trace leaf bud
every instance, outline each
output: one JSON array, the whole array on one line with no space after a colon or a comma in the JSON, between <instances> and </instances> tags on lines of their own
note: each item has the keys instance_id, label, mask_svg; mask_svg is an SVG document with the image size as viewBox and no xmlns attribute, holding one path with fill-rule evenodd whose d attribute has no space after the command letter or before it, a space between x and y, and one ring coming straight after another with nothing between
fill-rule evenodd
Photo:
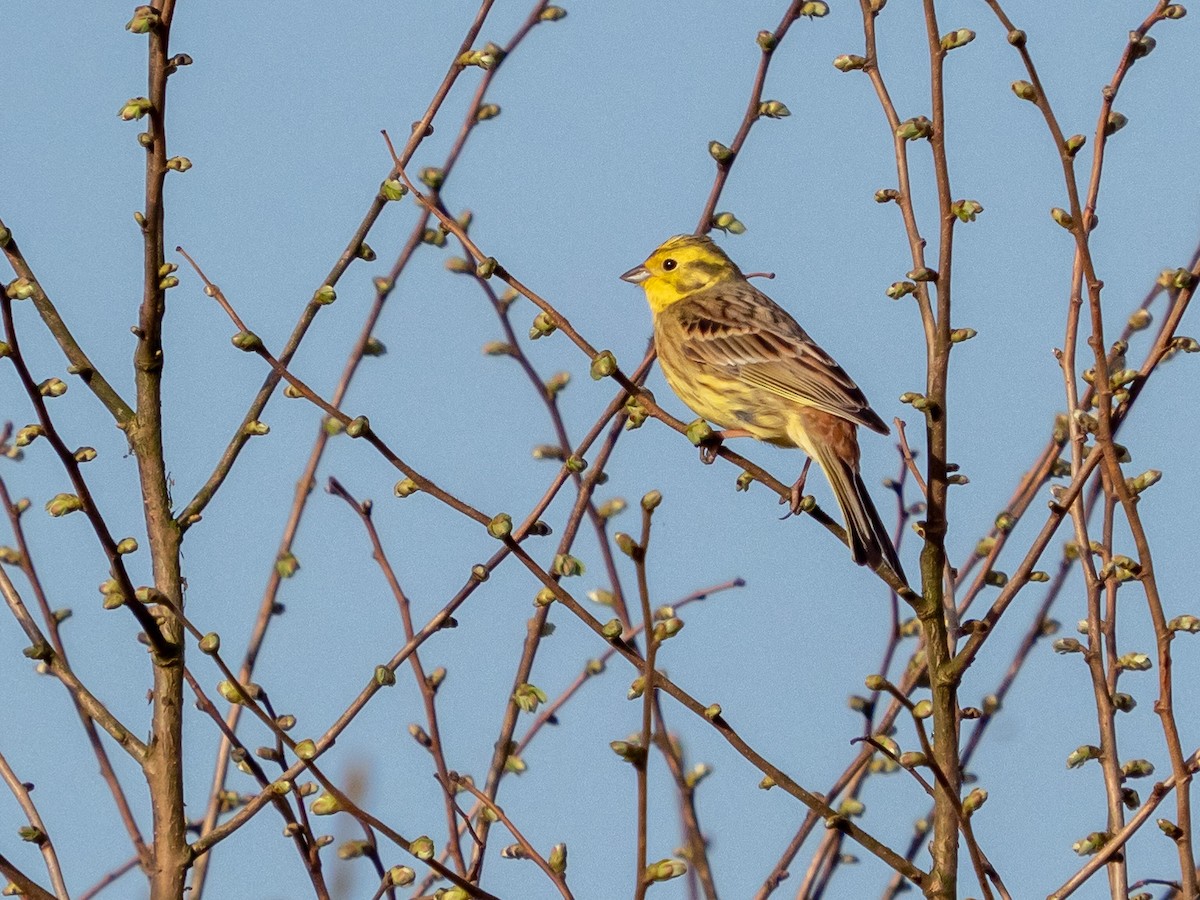
<instances>
[{"instance_id":1,"label":"leaf bud","mask_svg":"<svg viewBox=\"0 0 1200 900\"><path fill-rule=\"evenodd\" d=\"M567 577L580 576L586 573L586 569L585 564L577 558L567 553L560 553L555 556L552 565L552 572L562 577Z\"/></svg>"},{"instance_id":2,"label":"leaf bud","mask_svg":"<svg viewBox=\"0 0 1200 900\"><path fill-rule=\"evenodd\" d=\"M1008 42L1013 46L1018 48L1025 47L1027 40L1027 36L1025 32L1019 29L1013 29L1008 32L1007 37Z\"/></svg>"},{"instance_id":3,"label":"leaf bud","mask_svg":"<svg viewBox=\"0 0 1200 900\"><path fill-rule=\"evenodd\" d=\"M543 587L536 595L534 601L534 606L542 607L550 605L556 598L553 590L547 587Z\"/></svg>"},{"instance_id":4,"label":"leaf bud","mask_svg":"<svg viewBox=\"0 0 1200 900\"><path fill-rule=\"evenodd\" d=\"M493 537L498 539L502 539L510 535L512 531L513 524L511 516L506 513L499 513L491 519L487 526L488 533Z\"/></svg>"},{"instance_id":5,"label":"leaf bud","mask_svg":"<svg viewBox=\"0 0 1200 900\"><path fill-rule=\"evenodd\" d=\"M976 36L975 32L969 29L964 28L950 32L941 38L940 44L943 51L948 51L962 47L974 40Z\"/></svg>"},{"instance_id":6,"label":"leaf bud","mask_svg":"<svg viewBox=\"0 0 1200 900\"><path fill-rule=\"evenodd\" d=\"M66 493L60 493L45 504L46 511L53 517L60 517L84 509L84 502L77 495Z\"/></svg>"},{"instance_id":7,"label":"leaf bud","mask_svg":"<svg viewBox=\"0 0 1200 900\"><path fill-rule=\"evenodd\" d=\"M843 72L858 70L865 68L867 62L866 58L858 55L850 54L843 54L836 57L833 61L833 66Z\"/></svg>"},{"instance_id":8,"label":"leaf bud","mask_svg":"<svg viewBox=\"0 0 1200 900\"><path fill-rule=\"evenodd\" d=\"M566 17L568 11L561 6L548 5L542 9L539 15L539 20L547 22L558 21Z\"/></svg>"},{"instance_id":9,"label":"leaf bud","mask_svg":"<svg viewBox=\"0 0 1200 900\"><path fill-rule=\"evenodd\" d=\"M770 52L774 50L777 45L778 41L772 32L765 30L760 30L756 37L756 42L764 52Z\"/></svg>"},{"instance_id":10,"label":"leaf bud","mask_svg":"<svg viewBox=\"0 0 1200 900\"><path fill-rule=\"evenodd\" d=\"M695 446L700 446L706 442L711 441L714 434L712 429L708 422L703 418L697 418L687 425L686 436L691 443Z\"/></svg>"},{"instance_id":11,"label":"leaf bud","mask_svg":"<svg viewBox=\"0 0 1200 900\"><path fill-rule=\"evenodd\" d=\"M1163 818L1156 819L1156 824L1165 835L1171 839L1178 842L1184 837L1184 831L1179 826L1167 819Z\"/></svg>"},{"instance_id":12,"label":"leaf bud","mask_svg":"<svg viewBox=\"0 0 1200 900\"><path fill-rule=\"evenodd\" d=\"M962 801L963 813L970 815L984 805L988 798L988 792L981 788L973 788Z\"/></svg>"},{"instance_id":13,"label":"leaf bud","mask_svg":"<svg viewBox=\"0 0 1200 900\"><path fill-rule=\"evenodd\" d=\"M1145 654L1136 652L1121 655L1116 661L1116 666L1119 670L1126 671L1146 671L1152 668L1153 664L1149 657Z\"/></svg>"},{"instance_id":14,"label":"leaf bud","mask_svg":"<svg viewBox=\"0 0 1200 900\"><path fill-rule=\"evenodd\" d=\"M1011 83L1011 89L1016 96L1020 99L1032 102L1036 102L1038 98L1036 89L1032 83L1024 80L1018 80Z\"/></svg>"},{"instance_id":15,"label":"leaf bud","mask_svg":"<svg viewBox=\"0 0 1200 900\"><path fill-rule=\"evenodd\" d=\"M419 179L428 187L432 190L437 190L444 184L445 176L445 171L438 167L424 167L419 174Z\"/></svg>"},{"instance_id":16,"label":"leaf bud","mask_svg":"<svg viewBox=\"0 0 1200 900\"><path fill-rule=\"evenodd\" d=\"M170 157L166 162L166 167L171 170L181 172L185 172L192 168L193 164L188 157L181 156Z\"/></svg>"},{"instance_id":17,"label":"leaf bud","mask_svg":"<svg viewBox=\"0 0 1200 900\"><path fill-rule=\"evenodd\" d=\"M151 101L145 97L136 97L129 100L123 105L118 114L121 119L125 121L137 120L143 118L153 107Z\"/></svg>"},{"instance_id":18,"label":"leaf bud","mask_svg":"<svg viewBox=\"0 0 1200 900\"><path fill-rule=\"evenodd\" d=\"M543 311L536 314L529 332L530 339L536 340L554 333L558 328L549 313Z\"/></svg>"},{"instance_id":19,"label":"leaf bud","mask_svg":"<svg viewBox=\"0 0 1200 900\"><path fill-rule=\"evenodd\" d=\"M1078 152L1086 144L1086 137L1081 134L1076 134L1066 139L1064 146L1066 154L1069 158L1074 158Z\"/></svg>"},{"instance_id":20,"label":"leaf bud","mask_svg":"<svg viewBox=\"0 0 1200 900\"><path fill-rule=\"evenodd\" d=\"M9 283L6 287L5 292L8 297L15 300L26 300L33 296L37 289L36 283L25 277L18 277Z\"/></svg>"},{"instance_id":21,"label":"leaf bud","mask_svg":"<svg viewBox=\"0 0 1200 900\"><path fill-rule=\"evenodd\" d=\"M896 135L905 141L914 141L931 137L933 130L933 124L926 116L918 116L902 122L896 129Z\"/></svg>"},{"instance_id":22,"label":"leaf bud","mask_svg":"<svg viewBox=\"0 0 1200 900\"><path fill-rule=\"evenodd\" d=\"M660 491L656 490L651 490L643 496L641 503L642 509L647 512L651 512L657 508L662 502L662 495Z\"/></svg>"},{"instance_id":23,"label":"leaf bud","mask_svg":"<svg viewBox=\"0 0 1200 900\"><path fill-rule=\"evenodd\" d=\"M1121 767L1121 772L1125 778L1141 778L1151 776L1155 770L1153 764L1149 761L1145 759L1133 759L1124 763Z\"/></svg>"},{"instance_id":24,"label":"leaf bud","mask_svg":"<svg viewBox=\"0 0 1200 900\"><path fill-rule=\"evenodd\" d=\"M1062 208L1054 207L1050 213L1053 220L1062 227L1069 230L1074 226L1074 220L1072 216Z\"/></svg>"},{"instance_id":25,"label":"leaf bud","mask_svg":"<svg viewBox=\"0 0 1200 900\"><path fill-rule=\"evenodd\" d=\"M1182 19L1187 13L1186 8L1180 4L1170 4L1162 9L1160 13L1161 18L1166 19Z\"/></svg>"},{"instance_id":26,"label":"leaf bud","mask_svg":"<svg viewBox=\"0 0 1200 900\"><path fill-rule=\"evenodd\" d=\"M647 866L644 874L645 882L652 883L667 881L681 876L687 872L687 865L681 860L672 858L660 860ZM816 5L825 6L825 3L815 4L806 2L805 7Z\"/></svg>"},{"instance_id":27,"label":"leaf bud","mask_svg":"<svg viewBox=\"0 0 1200 900\"><path fill-rule=\"evenodd\" d=\"M388 178L381 183L379 195L384 201L398 201L402 199L408 191L407 186L397 178Z\"/></svg>"},{"instance_id":28,"label":"leaf bud","mask_svg":"<svg viewBox=\"0 0 1200 900\"><path fill-rule=\"evenodd\" d=\"M724 163L733 159L734 153L730 148L718 141L713 140L708 143L708 153L719 163Z\"/></svg>"},{"instance_id":29,"label":"leaf bud","mask_svg":"<svg viewBox=\"0 0 1200 900\"><path fill-rule=\"evenodd\" d=\"M977 217L984 209L978 201L967 199L963 199L954 202L951 206L951 211L960 221L965 223L975 221Z\"/></svg>"},{"instance_id":30,"label":"leaf bud","mask_svg":"<svg viewBox=\"0 0 1200 900\"><path fill-rule=\"evenodd\" d=\"M725 211L716 213L713 217L712 221L713 227L725 232L737 235L744 233L746 229L745 226L732 212Z\"/></svg>"},{"instance_id":31,"label":"leaf bud","mask_svg":"<svg viewBox=\"0 0 1200 900\"><path fill-rule=\"evenodd\" d=\"M243 330L234 335L230 342L237 348L245 352L253 352L262 349L263 345L261 340L257 335L252 332Z\"/></svg>"},{"instance_id":32,"label":"leaf bud","mask_svg":"<svg viewBox=\"0 0 1200 900\"><path fill-rule=\"evenodd\" d=\"M1124 115L1116 111L1111 111L1106 120L1104 131L1105 135L1112 135L1124 128L1128 123L1128 118Z\"/></svg>"},{"instance_id":33,"label":"leaf bud","mask_svg":"<svg viewBox=\"0 0 1200 900\"><path fill-rule=\"evenodd\" d=\"M547 702L548 698L545 692L534 684L523 683L516 688L512 695L512 699L518 708L527 713L534 713L540 704Z\"/></svg>"},{"instance_id":34,"label":"leaf bud","mask_svg":"<svg viewBox=\"0 0 1200 900\"><path fill-rule=\"evenodd\" d=\"M916 292L916 284L910 281L898 281L889 286L885 292L888 297L895 300Z\"/></svg>"},{"instance_id":35,"label":"leaf bud","mask_svg":"<svg viewBox=\"0 0 1200 900\"><path fill-rule=\"evenodd\" d=\"M1069 754L1066 761L1066 765L1068 769L1078 768L1091 759L1098 759L1102 755L1100 747L1092 745L1082 745Z\"/></svg>"},{"instance_id":36,"label":"leaf bud","mask_svg":"<svg viewBox=\"0 0 1200 900\"><path fill-rule=\"evenodd\" d=\"M590 367L590 374L593 380L599 380L612 375L617 371L617 362L613 353L607 349L599 353L592 361Z\"/></svg>"},{"instance_id":37,"label":"leaf bud","mask_svg":"<svg viewBox=\"0 0 1200 900\"><path fill-rule=\"evenodd\" d=\"M759 115L775 119L787 117L791 114L787 106L780 101L776 100L768 100L760 103L759 108Z\"/></svg>"},{"instance_id":38,"label":"leaf bud","mask_svg":"<svg viewBox=\"0 0 1200 900\"><path fill-rule=\"evenodd\" d=\"M604 624L601 629L602 635L609 641L619 639L623 631L623 627L621 623L618 619L613 618Z\"/></svg>"},{"instance_id":39,"label":"leaf bud","mask_svg":"<svg viewBox=\"0 0 1200 900\"><path fill-rule=\"evenodd\" d=\"M829 12L828 4L819 0L812 0L812 2L807 2L802 5L798 13L799 16L811 18L818 18L827 16Z\"/></svg>"}]
</instances>

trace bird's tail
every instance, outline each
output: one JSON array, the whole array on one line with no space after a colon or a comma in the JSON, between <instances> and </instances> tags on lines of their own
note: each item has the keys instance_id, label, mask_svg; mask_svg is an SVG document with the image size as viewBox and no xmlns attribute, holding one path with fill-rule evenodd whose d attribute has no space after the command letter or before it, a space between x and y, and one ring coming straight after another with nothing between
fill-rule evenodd
<instances>
[{"instance_id":1,"label":"bird's tail","mask_svg":"<svg viewBox=\"0 0 1200 900\"><path fill-rule=\"evenodd\" d=\"M907 581L891 538L869 494L856 465L850 461L842 458L828 446L815 447L818 462L827 477L844 517L852 556L856 563L875 569L881 561L886 561L889 566L903 581Z\"/></svg>"}]
</instances>

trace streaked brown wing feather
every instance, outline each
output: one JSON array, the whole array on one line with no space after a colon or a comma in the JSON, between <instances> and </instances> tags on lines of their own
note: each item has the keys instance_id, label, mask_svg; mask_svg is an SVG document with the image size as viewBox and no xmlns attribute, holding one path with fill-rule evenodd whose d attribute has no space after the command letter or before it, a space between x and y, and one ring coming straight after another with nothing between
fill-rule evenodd
<instances>
[{"instance_id":1,"label":"streaked brown wing feather","mask_svg":"<svg viewBox=\"0 0 1200 900\"><path fill-rule=\"evenodd\" d=\"M763 389L886 434L889 429L871 409L863 393L834 360L818 346L787 312L750 284L722 285L674 304L666 312L675 316L683 338L683 353L696 364L721 370Z\"/></svg>"}]
</instances>

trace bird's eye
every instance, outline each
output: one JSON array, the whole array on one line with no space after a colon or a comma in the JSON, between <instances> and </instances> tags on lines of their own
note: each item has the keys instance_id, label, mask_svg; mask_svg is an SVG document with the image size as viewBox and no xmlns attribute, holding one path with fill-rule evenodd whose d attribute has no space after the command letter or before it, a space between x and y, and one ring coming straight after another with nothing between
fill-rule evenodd
<instances>
[{"instance_id":1,"label":"bird's eye","mask_svg":"<svg viewBox=\"0 0 1200 900\"><path fill-rule=\"evenodd\" d=\"M664 271L669 271L674 270L677 266L677 261L669 258L663 261L662 267Z\"/></svg>"}]
</instances>

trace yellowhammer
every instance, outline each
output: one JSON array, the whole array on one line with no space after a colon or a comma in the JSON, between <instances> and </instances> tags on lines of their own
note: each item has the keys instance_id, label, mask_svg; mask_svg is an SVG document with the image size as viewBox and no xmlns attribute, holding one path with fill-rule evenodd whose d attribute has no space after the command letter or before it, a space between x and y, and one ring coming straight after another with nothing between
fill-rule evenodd
<instances>
[{"instance_id":1,"label":"yellowhammer","mask_svg":"<svg viewBox=\"0 0 1200 900\"><path fill-rule=\"evenodd\" d=\"M682 235L668 239L642 264L621 275L623 280L643 286L653 314L654 336L658 357L668 384L690 409L723 429L717 439L748 436L780 446L802 448L810 457L791 491L792 511L798 511L808 467L814 458L827 477L845 519L853 561L874 568L884 559L899 576L904 577L895 549L859 473L858 425L886 434L890 430L870 407L861 390L784 309L748 282L742 272L714 242L706 236Z\"/></svg>"}]
</instances>

